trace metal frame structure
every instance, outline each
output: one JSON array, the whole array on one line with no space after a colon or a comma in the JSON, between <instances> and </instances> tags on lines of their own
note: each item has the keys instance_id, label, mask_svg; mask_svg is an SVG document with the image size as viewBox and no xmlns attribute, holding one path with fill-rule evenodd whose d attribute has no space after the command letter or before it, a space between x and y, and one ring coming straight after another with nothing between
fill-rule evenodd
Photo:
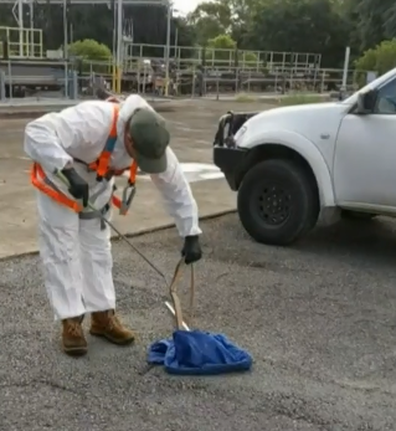
<instances>
[{"instance_id":1,"label":"metal frame structure","mask_svg":"<svg viewBox=\"0 0 396 431\"><path fill-rule=\"evenodd\" d=\"M19 36L20 50L19 54L21 58L23 57L24 31L23 8L25 4L28 4L30 9L30 28L33 33L33 28L34 4L59 4L63 6L64 42L64 55L66 60L68 56L67 50L68 40L67 6L75 4L89 4L96 5L100 4L110 6L113 2L117 4L117 13L114 19L115 28L117 29L116 36L116 61L117 69L116 73L117 79L115 80L118 90L120 90L123 58L123 47L122 14L123 5L142 5L167 6L167 35L166 39L167 53L166 58L167 84L169 80L170 46L171 20L173 13L172 4L172 0L0 0L0 4L15 4L12 10L19 27Z\"/></svg>"},{"instance_id":2,"label":"metal frame structure","mask_svg":"<svg viewBox=\"0 0 396 431\"><path fill-rule=\"evenodd\" d=\"M8 58L12 59L29 58L44 58L43 41L43 32L41 29L27 28L22 29L22 45L20 39L20 27L10 27L0 26L0 37L6 45L6 47L8 54ZM2 46L0 46L0 52L3 56L5 54L2 50ZM22 56L20 55L22 50Z\"/></svg>"},{"instance_id":3,"label":"metal frame structure","mask_svg":"<svg viewBox=\"0 0 396 431\"><path fill-rule=\"evenodd\" d=\"M292 52L245 50L226 49L216 48L207 48L192 46L186 46L180 47L173 43L170 45L170 58L175 61L179 68L187 68L195 64L203 64L203 54L205 54L205 65L209 68L228 68L233 69L237 67L241 69L250 69L260 71L265 67L270 70L277 69L288 69L290 68L310 70L314 68L320 68L321 64L321 54L305 52ZM165 60L167 55L167 46L164 44L137 44L132 42L126 44L127 50L127 54L123 65L127 67L146 58ZM155 49L158 55L146 54L148 49ZM187 51L188 55L182 55Z\"/></svg>"}]
</instances>

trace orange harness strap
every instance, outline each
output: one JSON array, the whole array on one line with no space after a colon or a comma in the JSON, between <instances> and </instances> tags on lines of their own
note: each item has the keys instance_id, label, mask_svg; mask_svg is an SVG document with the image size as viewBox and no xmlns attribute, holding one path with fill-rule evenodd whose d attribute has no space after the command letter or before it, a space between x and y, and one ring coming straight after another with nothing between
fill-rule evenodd
<instances>
[{"instance_id":1,"label":"orange harness strap","mask_svg":"<svg viewBox=\"0 0 396 431\"><path fill-rule=\"evenodd\" d=\"M37 163L33 163L31 174L31 180L32 184L36 187L42 192L49 196L49 197L62 204L77 212L81 212L83 208L75 201L69 198L62 193L44 183L46 176L41 166Z\"/></svg>"},{"instance_id":2,"label":"orange harness strap","mask_svg":"<svg viewBox=\"0 0 396 431\"><path fill-rule=\"evenodd\" d=\"M110 170L109 167L110 159L116 143L117 139L117 126L119 111L119 105L114 102L114 115L112 125L106 145L104 149L100 155L97 161L93 162L88 165L89 169L97 172L98 176L102 178L106 176ZM136 176L138 168L137 163L134 161L130 167L129 184L134 185L136 181ZM119 176L123 174L127 169L121 170L113 170L112 172L115 176Z\"/></svg>"},{"instance_id":3,"label":"orange harness strap","mask_svg":"<svg viewBox=\"0 0 396 431\"><path fill-rule=\"evenodd\" d=\"M136 181L137 172L138 170L138 166L136 162L134 161L131 166L130 168L129 183L131 185L135 185Z\"/></svg>"},{"instance_id":4,"label":"orange harness strap","mask_svg":"<svg viewBox=\"0 0 396 431\"><path fill-rule=\"evenodd\" d=\"M114 111L112 124L108 138L104 148L99 157L98 160L88 165L89 168L96 171L99 179L101 179L105 177L109 170L109 165L111 156L115 146L117 139L117 124L119 112L119 105L114 103L113 106Z\"/></svg>"},{"instance_id":5,"label":"orange harness strap","mask_svg":"<svg viewBox=\"0 0 396 431\"><path fill-rule=\"evenodd\" d=\"M114 112L112 124L108 139L105 147L98 159L98 160L88 165L89 169L96 171L99 179L106 177L109 172L117 176L121 175L127 170L115 170L111 171L109 168L110 159L117 140L117 125L119 110L119 105L114 102ZM75 201L69 198L64 194L58 191L45 183L46 176L41 166L37 163L33 163L31 174L31 181L34 186L47 195L59 203L68 207L77 212L81 212L83 208ZM134 160L130 168L130 173L128 182L129 186L134 187L136 180L136 176L138 168L137 164ZM112 204L120 210L123 201L113 194L112 198Z\"/></svg>"},{"instance_id":6,"label":"orange harness strap","mask_svg":"<svg viewBox=\"0 0 396 431\"><path fill-rule=\"evenodd\" d=\"M112 203L117 209L121 209L122 203L121 199L120 199L116 196L113 193L112 199Z\"/></svg>"}]
</instances>

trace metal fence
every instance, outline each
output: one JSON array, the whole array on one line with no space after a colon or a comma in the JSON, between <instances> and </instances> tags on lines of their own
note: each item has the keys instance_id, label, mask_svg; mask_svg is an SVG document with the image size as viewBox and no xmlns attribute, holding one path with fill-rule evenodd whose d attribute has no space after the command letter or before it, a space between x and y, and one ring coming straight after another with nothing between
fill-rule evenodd
<instances>
[{"instance_id":1,"label":"metal fence","mask_svg":"<svg viewBox=\"0 0 396 431\"><path fill-rule=\"evenodd\" d=\"M125 51L124 55L125 67L128 68L130 63L147 59L166 63L169 47L169 61L175 63L179 68L183 68L200 64L208 67L223 66L234 67L238 66L242 69L249 68L257 70L261 69L265 65L269 70L276 66L308 68L312 66L320 67L321 63L321 54L302 52L253 51L255 50L224 49L209 47L185 46L178 46L177 43L168 47L166 45L150 44L138 44L131 42L125 42L124 47Z\"/></svg>"},{"instance_id":2,"label":"metal fence","mask_svg":"<svg viewBox=\"0 0 396 431\"><path fill-rule=\"evenodd\" d=\"M164 97L197 97L212 96L218 99L242 94L283 94L299 92L324 93L340 90L343 82L343 69L333 69L286 67L275 67L270 71L266 69L228 67L193 67L181 69L176 67L170 71L168 81L164 69L155 69L146 63L138 63L134 69L123 73L122 80L122 90L127 93L139 93L147 96ZM92 96L92 83L99 81L109 89L114 89L115 78L113 65L109 63L81 62L77 65L59 61L21 62L11 60L6 62L0 62L0 100L27 97L59 97L73 99L78 99ZM353 92L365 83L365 72L351 71L347 73L347 92Z\"/></svg>"}]
</instances>

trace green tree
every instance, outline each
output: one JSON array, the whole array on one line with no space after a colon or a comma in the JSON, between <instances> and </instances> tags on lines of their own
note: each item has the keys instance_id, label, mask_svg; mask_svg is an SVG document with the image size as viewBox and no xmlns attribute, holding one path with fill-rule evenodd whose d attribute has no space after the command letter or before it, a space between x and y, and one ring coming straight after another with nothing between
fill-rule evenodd
<instances>
[{"instance_id":1,"label":"green tree","mask_svg":"<svg viewBox=\"0 0 396 431\"><path fill-rule=\"evenodd\" d=\"M230 31L231 21L231 14L230 9L227 4L219 1L214 2L206 2L199 4L195 10L188 16L188 20L191 26L195 28L197 43L202 46L206 45L210 39L213 39L219 35L228 33Z\"/></svg>"},{"instance_id":2,"label":"green tree","mask_svg":"<svg viewBox=\"0 0 396 431\"><path fill-rule=\"evenodd\" d=\"M238 46L242 47L245 41L246 27L255 10L262 0L215 0L201 3L189 16L189 22L195 27L197 36L197 42L201 45L205 45L210 40L221 34L225 34L229 35L237 42Z\"/></svg>"},{"instance_id":3,"label":"green tree","mask_svg":"<svg viewBox=\"0 0 396 431\"><path fill-rule=\"evenodd\" d=\"M365 51L362 56L355 61L355 67L357 74L355 78L360 88L366 83L366 73L369 71L373 71L381 75L385 73L396 66L396 39L391 39L393 40L383 41L374 48L371 48Z\"/></svg>"},{"instance_id":4,"label":"green tree","mask_svg":"<svg viewBox=\"0 0 396 431\"><path fill-rule=\"evenodd\" d=\"M238 51L236 41L234 40L228 35L223 34L209 40L207 46L208 46L205 53L208 63L213 62L218 65L231 65L236 63L236 57L240 66L255 66L257 63L257 57L253 52Z\"/></svg>"},{"instance_id":5,"label":"green tree","mask_svg":"<svg viewBox=\"0 0 396 431\"><path fill-rule=\"evenodd\" d=\"M263 0L256 10L249 29L249 45L264 51L302 52L322 54L322 65L329 67L341 66L348 38L347 26L343 18L335 8L332 0Z\"/></svg>"},{"instance_id":6,"label":"green tree","mask_svg":"<svg viewBox=\"0 0 396 431\"><path fill-rule=\"evenodd\" d=\"M396 39L393 39L382 42L374 48L371 48L365 51L363 55L355 62L355 66L357 70L362 71L376 71L380 75L385 73L396 66Z\"/></svg>"},{"instance_id":7,"label":"green tree","mask_svg":"<svg viewBox=\"0 0 396 431\"><path fill-rule=\"evenodd\" d=\"M266 0L219 0L228 5L230 9L231 21L231 36L237 43L239 48L253 48L255 47L249 47L248 42L249 34L248 30L252 20L258 10Z\"/></svg>"},{"instance_id":8,"label":"green tree","mask_svg":"<svg viewBox=\"0 0 396 431\"><path fill-rule=\"evenodd\" d=\"M89 39L93 39L113 49L114 23L114 0L109 0L108 5L100 4L72 4L68 1L67 14L71 41ZM166 7L162 6L142 5L124 5L124 21L131 32L133 28L133 39L136 44L162 45L166 43L166 34L167 24ZM38 3L34 2L34 27L43 31L44 49L56 49L63 44L63 5L47 1ZM172 24L172 32L174 37L175 28L178 27L178 37L180 45L190 46L196 43L195 33L186 21L180 18L174 18ZM0 26L8 26L17 27L12 12L13 4L0 4ZM163 49L147 48L145 56L162 56ZM25 23L29 22L26 15L29 9L25 3ZM134 55L139 55L139 51L135 50Z\"/></svg>"},{"instance_id":9,"label":"green tree","mask_svg":"<svg viewBox=\"0 0 396 431\"><path fill-rule=\"evenodd\" d=\"M224 64L228 65L234 61L236 48L236 42L228 35L222 34L208 41L206 50L205 55L208 63L214 62L219 65Z\"/></svg>"},{"instance_id":10,"label":"green tree","mask_svg":"<svg viewBox=\"0 0 396 431\"><path fill-rule=\"evenodd\" d=\"M96 41L92 39L85 39L83 40L77 41L69 46L69 54L80 58L84 60L97 61L108 61L112 59L112 53L109 47Z\"/></svg>"},{"instance_id":11,"label":"green tree","mask_svg":"<svg viewBox=\"0 0 396 431\"><path fill-rule=\"evenodd\" d=\"M241 50L299 52L310 52L322 54L322 65L326 67L338 67L342 65L345 47L349 45L352 49L352 59L359 58L363 51L374 48L384 40L396 39L396 2L391 0L213 0L205 0L187 19L179 18L172 18L171 39L173 45L177 34L178 46L206 46L207 51L213 50L213 43L207 45L219 35L228 35L235 43L232 49L238 49L241 57ZM109 5L95 4L68 4L67 12L70 34L73 40L93 39L113 49L114 37L114 1L110 0ZM165 45L166 41L166 8L162 6L124 5L124 21L127 23L135 44ZM63 44L63 7L46 0L46 2L34 3L34 26L43 30L44 42L44 49L55 49ZM0 25L16 26L12 13L12 4L0 4ZM148 57L162 57L164 52L163 48L145 47L143 56ZM29 22L27 14L29 8L25 7L25 22ZM183 56L188 57L192 54L184 49ZM134 50L133 55L138 56L140 51Z\"/></svg>"},{"instance_id":12,"label":"green tree","mask_svg":"<svg viewBox=\"0 0 396 431\"><path fill-rule=\"evenodd\" d=\"M391 39L396 36L396 3L392 0L344 0L343 5L343 10L346 18L350 25L350 39L352 43L360 52L374 47L385 39Z\"/></svg>"}]
</instances>

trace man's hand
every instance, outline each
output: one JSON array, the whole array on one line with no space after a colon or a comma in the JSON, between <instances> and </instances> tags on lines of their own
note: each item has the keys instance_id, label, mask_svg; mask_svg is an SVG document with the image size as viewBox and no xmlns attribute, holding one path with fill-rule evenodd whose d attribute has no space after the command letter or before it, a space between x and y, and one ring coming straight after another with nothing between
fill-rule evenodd
<instances>
[{"instance_id":1,"label":"man's hand","mask_svg":"<svg viewBox=\"0 0 396 431\"><path fill-rule=\"evenodd\" d=\"M200 260L202 256L202 251L200 246L199 239L198 235L194 236L189 236L185 237L184 245L182 251L182 255L185 259L185 263L188 264L186 265L191 264Z\"/></svg>"},{"instance_id":2,"label":"man's hand","mask_svg":"<svg viewBox=\"0 0 396 431\"><path fill-rule=\"evenodd\" d=\"M83 205L85 207L87 207L89 198L89 187L86 181L78 175L74 168L70 167L66 167L66 168L62 170L63 175L66 177L70 184L69 189L70 194L77 199L82 199Z\"/></svg>"}]
</instances>

